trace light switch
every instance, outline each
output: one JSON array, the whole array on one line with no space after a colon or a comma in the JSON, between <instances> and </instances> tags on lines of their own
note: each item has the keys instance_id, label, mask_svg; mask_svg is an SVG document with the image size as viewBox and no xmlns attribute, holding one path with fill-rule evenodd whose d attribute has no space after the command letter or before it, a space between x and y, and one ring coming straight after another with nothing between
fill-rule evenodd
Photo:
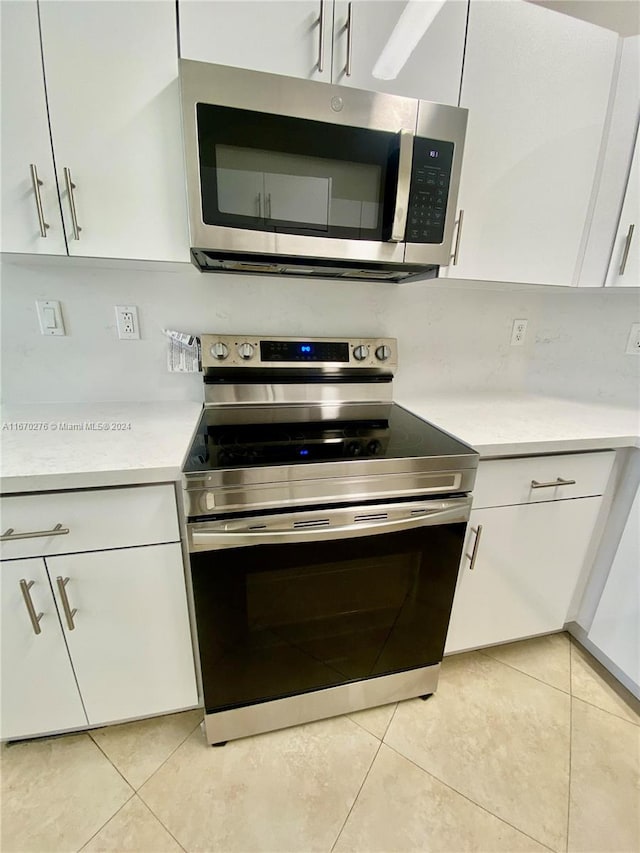
<instances>
[{"instance_id":1,"label":"light switch","mask_svg":"<svg viewBox=\"0 0 640 853\"><path fill-rule=\"evenodd\" d=\"M41 332L44 335L54 335L63 336L66 334L59 301L38 301L36 302Z\"/></svg>"}]
</instances>

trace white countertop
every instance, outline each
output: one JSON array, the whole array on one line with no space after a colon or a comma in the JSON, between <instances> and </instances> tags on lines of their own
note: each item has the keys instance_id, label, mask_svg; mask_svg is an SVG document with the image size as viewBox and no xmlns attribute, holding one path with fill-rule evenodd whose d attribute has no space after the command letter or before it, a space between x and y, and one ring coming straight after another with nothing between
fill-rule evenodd
<instances>
[{"instance_id":1,"label":"white countertop","mask_svg":"<svg viewBox=\"0 0 640 853\"><path fill-rule=\"evenodd\" d=\"M4 493L148 483L177 480L200 415L202 404L182 401L157 403L74 403L3 405L0 432L0 491Z\"/></svg>"},{"instance_id":2,"label":"white countertop","mask_svg":"<svg viewBox=\"0 0 640 853\"><path fill-rule=\"evenodd\" d=\"M3 405L0 436L0 490L4 493L138 484L178 480L202 408L199 403L181 401L157 403L92 403ZM473 446L484 457L521 455L640 446L640 417L638 409L527 394L457 392L449 395L435 394L420 398L400 397L397 402ZM107 425L108 429L98 429L99 424Z\"/></svg>"},{"instance_id":3,"label":"white countertop","mask_svg":"<svg viewBox=\"0 0 640 853\"><path fill-rule=\"evenodd\" d=\"M625 447L640 447L640 412L636 408L528 394L457 392L449 395L435 394L419 398L400 397L397 402L421 417L433 423L474 447L483 457L506 456Z\"/></svg>"}]
</instances>

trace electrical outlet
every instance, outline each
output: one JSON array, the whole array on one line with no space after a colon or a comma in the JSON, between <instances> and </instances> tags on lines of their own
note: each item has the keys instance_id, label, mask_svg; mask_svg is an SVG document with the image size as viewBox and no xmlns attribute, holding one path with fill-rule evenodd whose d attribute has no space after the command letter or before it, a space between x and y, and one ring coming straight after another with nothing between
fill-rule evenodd
<instances>
[{"instance_id":1,"label":"electrical outlet","mask_svg":"<svg viewBox=\"0 0 640 853\"><path fill-rule=\"evenodd\" d=\"M626 354L640 354L640 323L634 323L631 327L627 343L626 350Z\"/></svg>"},{"instance_id":2,"label":"electrical outlet","mask_svg":"<svg viewBox=\"0 0 640 853\"><path fill-rule=\"evenodd\" d=\"M522 346L525 339L528 321L527 319L515 319L512 326L511 341L510 340L511 346Z\"/></svg>"},{"instance_id":3,"label":"electrical outlet","mask_svg":"<svg viewBox=\"0 0 640 853\"><path fill-rule=\"evenodd\" d=\"M117 323L118 337L121 339L139 339L140 337L137 309L136 306L116 306L115 308Z\"/></svg>"}]
</instances>

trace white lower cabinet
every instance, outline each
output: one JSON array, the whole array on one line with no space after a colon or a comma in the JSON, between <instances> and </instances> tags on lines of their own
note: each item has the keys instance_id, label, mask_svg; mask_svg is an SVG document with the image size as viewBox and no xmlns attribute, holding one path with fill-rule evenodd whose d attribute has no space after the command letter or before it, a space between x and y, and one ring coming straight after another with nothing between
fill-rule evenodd
<instances>
[{"instance_id":1,"label":"white lower cabinet","mask_svg":"<svg viewBox=\"0 0 640 853\"><path fill-rule=\"evenodd\" d=\"M614 451L594 452L480 461L473 504L444 653L451 653L563 630L577 585L584 570L602 503L602 496L608 486L615 457Z\"/></svg>"},{"instance_id":2,"label":"white lower cabinet","mask_svg":"<svg viewBox=\"0 0 640 853\"><path fill-rule=\"evenodd\" d=\"M0 565L0 585L2 612L1 631L1 671L0 734L3 740L46 732L86 726L87 721L67 650L62 629L52 594L44 560L40 558L4 561ZM32 603L34 622L30 616L27 601Z\"/></svg>"},{"instance_id":3,"label":"white lower cabinet","mask_svg":"<svg viewBox=\"0 0 640 853\"><path fill-rule=\"evenodd\" d=\"M63 624L65 636L90 725L182 709L197 702L194 679L194 669L180 544L171 544L49 557L47 563ZM77 610L70 623L66 620L59 579L69 579L64 588L69 608Z\"/></svg>"},{"instance_id":4,"label":"white lower cabinet","mask_svg":"<svg viewBox=\"0 0 640 853\"><path fill-rule=\"evenodd\" d=\"M481 509L471 512L466 552L471 554L481 525L481 532L473 571L468 557L463 558L445 651L449 653L515 640L529 636L562 630L602 501L600 497L587 498Z\"/></svg>"},{"instance_id":5,"label":"white lower cabinet","mask_svg":"<svg viewBox=\"0 0 640 853\"><path fill-rule=\"evenodd\" d=\"M174 489L169 484L4 497L0 500L3 522L2 560L0 566L2 653L0 739L14 739L172 712L197 705L198 699Z\"/></svg>"}]
</instances>

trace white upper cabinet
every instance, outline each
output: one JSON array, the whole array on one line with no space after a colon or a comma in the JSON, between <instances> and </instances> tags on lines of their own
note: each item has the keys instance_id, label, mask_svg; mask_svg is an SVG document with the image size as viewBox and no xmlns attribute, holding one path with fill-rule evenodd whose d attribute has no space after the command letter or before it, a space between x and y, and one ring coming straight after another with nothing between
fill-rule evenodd
<instances>
[{"instance_id":1,"label":"white upper cabinet","mask_svg":"<svg viewBox=\"0 0 640 853\"><path fill-rule=\"evenodd\" d=\"M182 58L204 61L407 96L451 104L458 104L468 4L467 0L449 0L443 5L437 0L423 0L420 12L435 12L435 17L395 79L385 80L373 76L373 70L407 5L407 0L357 0L349 3L342 0L274 0L255 2L228 0L179 0L180 46ZM405 57L402 39L393 55Z\"/></svg>"},{"instance_id":2,"label":"white upper cabinet","mask_svg":"<svg viewBox=\"0 0 640 853\"><path fill-rule=\"evenodd\" d=\"M1 33L2 108L1 135L1 241L0 250L6 252L67 255L49 133L38 24L37 0L7 0L0 5Z\"/></svg>"},{"instance_id":3,"label":"white upper cabinet","mask_svg":"<svg viewBox=\"0 0 640 853\"><path fill-rule=\"evenodd\" d=\"M40 3L41 32L52 140L70 255L174 261L189 261L189 249L178 80L175 7L169 0L93 1ZM16 85L18 98L26 98L21 85Z\"/></svg>"},{"instance_id":4,"label":"white upper cabinet","mask_svg":"<svg viewBox=\"0 0 640 853\"><path fill-rule=\"evenodd\" d=\"M331 82L333 0L276 0L249 2L234 0L179 0L180 53L183 58L327 82Z\"/></svg>"},{"instance_id":5,"label":"white upper cabinet","mask_svg":"<svg viewBox=\"0 0 640 853\"><path fill-rule=\"evenodd\" d=\"M595 180L616 59L618 37L616 33L521 0L471 0L464 67L461 105L470 109L458 205L465 212L459 236L457 263L440 272L448 277L562 285L575 284Z\"/></svg>"},{"instance_id":6,"label":"white upper cabinet","mask_svg":"<svg viewBox=\"0 0 640 853\"><path fill-rule=\"evenodd\" d=\"M615 240L606 282L607 286L640 286L640 169L638 153L637 144L629 176L626 193Z\"/></svg>"},{"instance_id":7,"label":"white upper cabinet","mask_svg":"<svg viewBox=\"0 0 640 853\"><path fill-rule=\"evenodd\" d=\"M443 5L435 0L425 0L416 6L417 15L400 21L408 4L405 0L355 0L351 2L335 0L333 61L333 83L454 105L458 104L461 78L468 4L467 0L448 0ZM372 74L381 56L389 68L386 60L403 65L394 79L382 79ZM429 25L412 52L408 37ZM393 34L393 40L383 56L383 52Z\"/></svg>"}]
</instances>

